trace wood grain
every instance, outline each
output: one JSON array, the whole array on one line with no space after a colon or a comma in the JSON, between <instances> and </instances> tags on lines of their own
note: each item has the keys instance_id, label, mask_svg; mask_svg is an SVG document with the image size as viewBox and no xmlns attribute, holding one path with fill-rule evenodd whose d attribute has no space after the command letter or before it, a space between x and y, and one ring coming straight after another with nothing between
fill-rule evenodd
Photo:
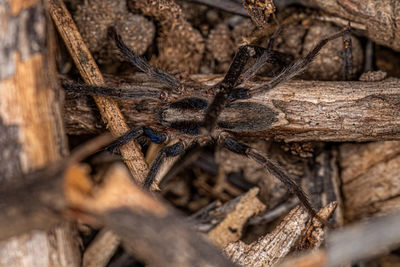
<instances>
[{"instance_id":1,"label":"wood grain","mask_svg":"<svg viewBox=\"0 0 400 267\"><path fill-rule=\"evenodd\" d=\"M398 79L392 78L377 82L333 82L311 81L290 81L266 93L241 102L257 103L263 105L261 112L268 110L274 112L276 116L269 118L275 122L257 131L243 132L237 134L241 136L254 136L290 142L317 141L324 141L345 142L354 141L358 142L369 141L400 139L400 84ZM67 94L67 100L65 106L65 117L67 130L69 134L97 133L103 131L100 121L95 114L94 107L88 99L75 94ZM158 124L159 118L157 114L162 102L158 99L155 100L127 101L118 100L119 105L129 125L149 125L163 131L167 130ZM208 90L209 86L218 82L221 76L209 75L199 75L191 77L203 83L203 85L194 87L187 86L181 96L170 96L169 103L183 97L196 96L211 100L212 96ZM122 86L123 90L145 90L154 89L165 90L164 86L142 75L136 75ZM259 84L264 81L258 81L245 85L249 87ZM226 115L235 111L231 109L226 109ZM249 114L257 119L257 114ZM110 85L116 82L110 80ZM269 114L260 114L265 117Z\"/></svg>"},{"instance_id":2,"label":"wood grain","mask_svg":"<svg viewBox=\"0 0 400 267\"><path fill-rule=\"evenodd\" d=\"M352 221L373 216L380 215L399 210L400 204L400 177L399 173L400 165L400 141L387 141L385 142L377 142L359 145L353 144L345 144L340 147L340 159L342 186L345 208L345 220Z\"/></svg>"},{"instance_id":3,"label":"wood grain","mask_svg":"<svg viewBox=\"0 0 400 267\"><path fill-rule=\"evenodd\" d=\"M62 125L61 106L58 92L51 87L51 79L54 75L48 47L51 43L51 39L47 35L46 28L45 8L43 1L30 1L0 1L0 98L0 126L1 130L0 146L2 153L0 153L0 182L17 182L25 173L51 163L61 158L66 152L67 145ZM0 243L0 266L80 266L80 255L77 243L72 237L76 234L76 230L68 222L48 232L40 231L13 237ZM4 193L0 204L2 208L2 219L11 218L7 216L23 211L27 212L28 207L12 210L6 205L11 196L5 200ZM25 221L9 221L2 231L24 225ZM24 195L13 199L21 206L24 200ZM58 221L49 216L48 221L49 226L53 226ZM14 232L8 231L8 237Z\"/></svg>"}]
</instances>

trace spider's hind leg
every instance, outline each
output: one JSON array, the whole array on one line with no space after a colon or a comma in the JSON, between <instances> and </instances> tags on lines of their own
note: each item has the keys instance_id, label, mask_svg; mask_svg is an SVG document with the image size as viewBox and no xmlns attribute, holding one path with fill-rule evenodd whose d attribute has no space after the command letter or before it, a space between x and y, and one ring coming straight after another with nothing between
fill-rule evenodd
<instances>
[{"instance_id":1,"label":"spider's hind leg","mask_svg":"<svg viewBox=\"0 0 400 267\"><path fill-rule=\"evenodd\" d=\"M180 155L181 153L185 151L185 146L183 142L179 141L179 142L161 149L161 150L153 161L144 183L144 188L149 189L153 183L160 168L166 159L166 158L173 157Z\"/></svg>"},{"instance_id":2,"label":"spider's hind leg","mask_svg":"<svg viewBox=\"0 0 400 267\"><path fill-rule=\"evenodd\" d=\"M151 141L159 144L165 142L167 138L165 134L159 132L149 127L145 126L140 126L131 129L123 135L118 138L110 144L103 149L112 152L114 152L120 147L124 145L133 140L135 140L144 135L148 137Z\"/></svg>"},{"instance_id":3,"label":"spider's hind leg","mask_svg":"<svg viewBox=\"0 0 400 267\"><path fill-rule=\"evenodd\" d=\"M237 141L229 137L221 137L219 142L223 144L225 148L233 152L238 154L243 155L255 161L261 165L282 182L288 189L291 193L297 196L300 201L311 217L316 218L322 223L330 228L334 228L331 224L324 219L319 216L312 206L306 194L298 184L288 175L275 163L270 160L267 156L253 148Z\"/></svg>"}]
</instances>

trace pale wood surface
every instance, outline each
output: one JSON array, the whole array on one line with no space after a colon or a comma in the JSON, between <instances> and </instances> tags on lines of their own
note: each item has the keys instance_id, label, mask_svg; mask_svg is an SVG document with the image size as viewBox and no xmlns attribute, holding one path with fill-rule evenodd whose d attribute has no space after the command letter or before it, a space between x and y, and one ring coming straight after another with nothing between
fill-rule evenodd
<instances>
[{"instance_id":1,"label":"pale wood surface","mask_svg":"<svg viewBox=\"0 0 400 267\"><path fill-rule=\"evenodd\" d=\"M50 79L54 72L51 68L54 64L49 61L49 51L48 46L51 42L47 35L47 30L44 5L43 1L31 1L14 0L0 2L0 103L0 128L2 128L0 145L2 152L0 156L0 180L4 181L20 177L25 173L60 159L66 152L66 142L62 125L59 94L52 88ZM14 237L0 243L0 266L80 266L80 255L76 238L74 238L77 230L67 223L61 225L49 232L39 231ZM12 226L13 222L9 220L8 224ZM49 219L50 226L53 221ZM25 222L14 222L19 224ZM0 206L4 205L3 201Z\"/></svg>"},{"instance_id":2,"label":"pale wood surface","mask_svg":"<svg viewBox=\"0 0 400 267\"><path fill-rule=\"evenodd\" d=\"M399 209L400 205L400 176L399 172L400 166L400 141L387 141L385 142L376 142L365 144L343 144L340 148L340 159L342 186L345 208L345 216L346 220L351 221L372 216L376 214L385 214Z\"/></svg>"}]
</instances>

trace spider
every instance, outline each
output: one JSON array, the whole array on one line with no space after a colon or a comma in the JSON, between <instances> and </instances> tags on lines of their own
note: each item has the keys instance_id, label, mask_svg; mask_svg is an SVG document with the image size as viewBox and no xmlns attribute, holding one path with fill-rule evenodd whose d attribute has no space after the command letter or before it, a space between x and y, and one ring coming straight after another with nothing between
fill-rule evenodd
<instances>
[{"instance_id":1,"label":"spider","mask_svg":"<svg viewBox=\"0 0 400 267\"><path fill-rule=\"evenodd\" d=\"M64 89L82 94L94 94L127 99L141 99L161 97L163 104L155 114L158 124L156 128L144 125L133 128L105 148L112 151L125 144L142 136L148 137L151 141L160 144L166 144L170 140L175 139L179 141L162 149L152 163L144 184L147 189L152 185L159 170L166 158L177 156L184 153L189 154L200 146L211 142L216 143L235 153L245 156L259 163L274 176L284 183L289 191L297 197L310 216L316 218L326 225L333 228L327 221L320 217L312 206L306 194L296 182L277 164L271 161L266 155L247 145L238 141L234 138L237 133L246 132L253 132L266 128L274 122L274 112L263 105L251 102L242 101L272 89L299 74L311 63L323 46L328 42L350 33L350 27L320 40L316 46L303 58L288 63L288 56L272 49L274 39L280 30L272 36L266 48L250 45L245 45L240 47L222 81L207 89L214 97L210 104L205 98L196 93L195 89L205 85L190 83L182 83L173 76L151 65L128 48L114 28L109 28L109 36L114 40L119 51L126 60L143 72L166 85L170 90L153 91L149 89L129 92L106 86L93 86L68 82L63 83ZM255 75L266 63L276 64L285 68L270 80L260 85L250 88L238 87L243 83ZM182 91L190 91L190 97L179 98ZM244 70L250 58L255 58L254 64ZM236 118L244 116L250 117L247 122ZM229 109L232 113L223 113L223 109ZM169 98L172 94L176 98Z\"/></svg>"}]
</instances>

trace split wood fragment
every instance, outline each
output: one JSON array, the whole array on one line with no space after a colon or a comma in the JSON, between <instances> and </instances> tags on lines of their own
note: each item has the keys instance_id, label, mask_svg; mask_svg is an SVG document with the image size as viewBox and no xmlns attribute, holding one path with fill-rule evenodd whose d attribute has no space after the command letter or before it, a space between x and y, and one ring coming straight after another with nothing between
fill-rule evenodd
<instances>
[{"instance_id":1,"label":"split wood fragment","mask_svg":"<svg viewBox=\"0 0 400 267\"><path fill-rule=\"evenodd\" d=\"M235 262L243 266L272 266L285 257L293 248L296 244L298 240L302 235L306 227L306 223L308 219L308 213L299 206L298 206L290 212L274 230L265 236L260 238L256 241L248 245L240 241L229 244L224 250L227 256ZM322 218L327 219L332 213L337 205L334 202L325 207L318 213Z\"/></svg>"}]
</instances>

